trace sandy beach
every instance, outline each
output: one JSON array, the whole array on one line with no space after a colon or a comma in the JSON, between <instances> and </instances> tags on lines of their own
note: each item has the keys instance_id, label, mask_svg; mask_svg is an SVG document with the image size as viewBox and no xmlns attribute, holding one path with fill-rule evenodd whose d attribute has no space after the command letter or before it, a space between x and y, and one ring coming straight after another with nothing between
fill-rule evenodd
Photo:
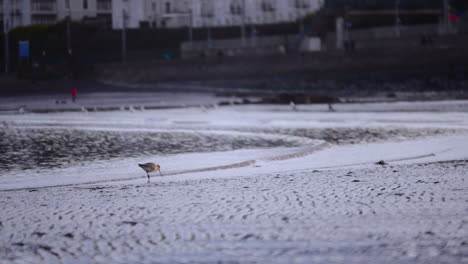
<instances>
[{"instance_id":1,"label":"sandy beach","mask_svg":"<svg viewBox=\"0 0 468 264\"><path fill-rule=\"evenodd\" d=\"M468 126L467 101L442 101L438 102L406 102L379 104L335 104L336 112L327 112L327 105L299 105L295 112L290 106L270 105L249 105L214 107L190 107L174 109L44 113L3 112L0 117L1 146L10 149L2 155L2 160L18 160L26 156L32 162L13 166L5 162L0 163L0 263L468 263ZM145 174L136 164L150 161L160 164L163 178L154 173L149 184ZM74 141L77 134L83 139L71 149L61 141ZM39 153L46 154L39 160L33 157ZM29 148L33 142L38 148ZM18 144L25 147L14 150Z\"/></svg>"}]
</instances>

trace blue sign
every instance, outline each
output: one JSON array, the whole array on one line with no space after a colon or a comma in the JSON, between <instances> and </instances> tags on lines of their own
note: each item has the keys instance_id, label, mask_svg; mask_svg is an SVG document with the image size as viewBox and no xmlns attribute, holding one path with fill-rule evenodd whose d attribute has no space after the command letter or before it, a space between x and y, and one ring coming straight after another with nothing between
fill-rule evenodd
<instances>
[{"instance_id":1,"label":"blue sign","mask_svg":"<svg viewBox=\"0 0 468 264\"><path fill-rule=\"evenodd\" d=\"M26 58L30 56L29 45L29 41L20 41L19 44L19 54L20 58Z\"/></svg>"}]
</instances>

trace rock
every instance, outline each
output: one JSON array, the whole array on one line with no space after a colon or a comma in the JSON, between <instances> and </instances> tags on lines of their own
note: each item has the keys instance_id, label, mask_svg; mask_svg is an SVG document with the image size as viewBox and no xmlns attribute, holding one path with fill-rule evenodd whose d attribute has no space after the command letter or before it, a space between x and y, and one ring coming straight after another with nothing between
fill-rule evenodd
<instances>
[{"instance_id":1,"label":"rock","mask_svg":"<svg viewBox=\"0 0 468 264\"><path fill-rule=\"evenodd\" d=\"M383 165L381 166L385 165L388 165L388 163L383 160L381 160L375 163L377 165Z\"/></svg>"}]
</instances>

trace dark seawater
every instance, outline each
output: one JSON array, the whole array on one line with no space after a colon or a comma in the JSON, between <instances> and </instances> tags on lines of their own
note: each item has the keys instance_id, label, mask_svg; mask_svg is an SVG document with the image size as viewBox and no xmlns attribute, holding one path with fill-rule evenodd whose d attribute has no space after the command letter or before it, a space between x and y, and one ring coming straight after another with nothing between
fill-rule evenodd
<instances>
[{"instance_id":1,"label":"dark seawater","mask_svg":"<svg viewBox=\"0 0 468 264\"><path fill-rule=\"evenodd\" d=\"M183 153L223 151L251 148L294 147L301 145L297 140L288 140L284 138L276 138L237 134L233 135L210 134L194 132L180 132L176 131L158 132L123 132L65 129L15 128L0 128L0 171L64 167L87 162L123 157L135 157L145 155L163 155Z\"/></svg>"}]
</instances>

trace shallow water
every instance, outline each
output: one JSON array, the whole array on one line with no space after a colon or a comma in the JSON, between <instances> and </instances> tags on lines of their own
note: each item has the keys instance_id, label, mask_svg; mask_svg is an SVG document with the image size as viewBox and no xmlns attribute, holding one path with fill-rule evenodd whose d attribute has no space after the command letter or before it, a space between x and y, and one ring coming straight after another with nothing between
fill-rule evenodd
<instances>
[{"instance_id":1,"label":"shallow water","mask_svg":"<svg viewBox=\"0 0 468 264\"><path fill-rule=\"evenodd\" d=\"M335 144L355 144L400 139L416 138L457 132L454 130L433 128L416 129L400 128L292 128L220 127L205 128L192 126L188 131L186 127L178 127L184 131L170 129L166 131L148 132L96 130L41 127L5 127L0 128L0 172L14 170L60 168L93 161L155 155L159 156L186 153L226 151L244 149L287 147L298 147L308 143L307 139L319 139ZM223 133L216 133L221 129Z\"/></svg>"},{"instance_id":2,"label":"shallow water","mask_svg":"<svg viewBox=\"0 0 468 264\"><path fill-rule=\"evenodd\" d=\"M460 132L461 130L444 128L415 128L393 127L331 127L323 128L285 127L217 127L211 129L219 129L253 133L262 133L287 136L292 136L306 138L316 140L323 140L333 144L355 144L379 142L383 142L391 140L420 138L423 137L440 135L455 134ZM196 128L191 126L191 129L207 130L207 128L200 127Z\"/></svg>"},{"instance_id":3,"label":"shallow water","mask_svg":"<svg viewBox=\"0 0 468 264\"><path fill-rule=\"evenodd\" d=\"M62 167L97 160L103 160L122 157L135 157L143 155L165 155L183 153L223 151L252 148L293 147L300 146L302 142L284 137L264 137L251 134L211 134L196 132L181 132L177 131L157 132L123 132L67 129L17 128L3 128L0 132L0 172L19 169L48 168Z\"/></svg>"}]
</instances>

